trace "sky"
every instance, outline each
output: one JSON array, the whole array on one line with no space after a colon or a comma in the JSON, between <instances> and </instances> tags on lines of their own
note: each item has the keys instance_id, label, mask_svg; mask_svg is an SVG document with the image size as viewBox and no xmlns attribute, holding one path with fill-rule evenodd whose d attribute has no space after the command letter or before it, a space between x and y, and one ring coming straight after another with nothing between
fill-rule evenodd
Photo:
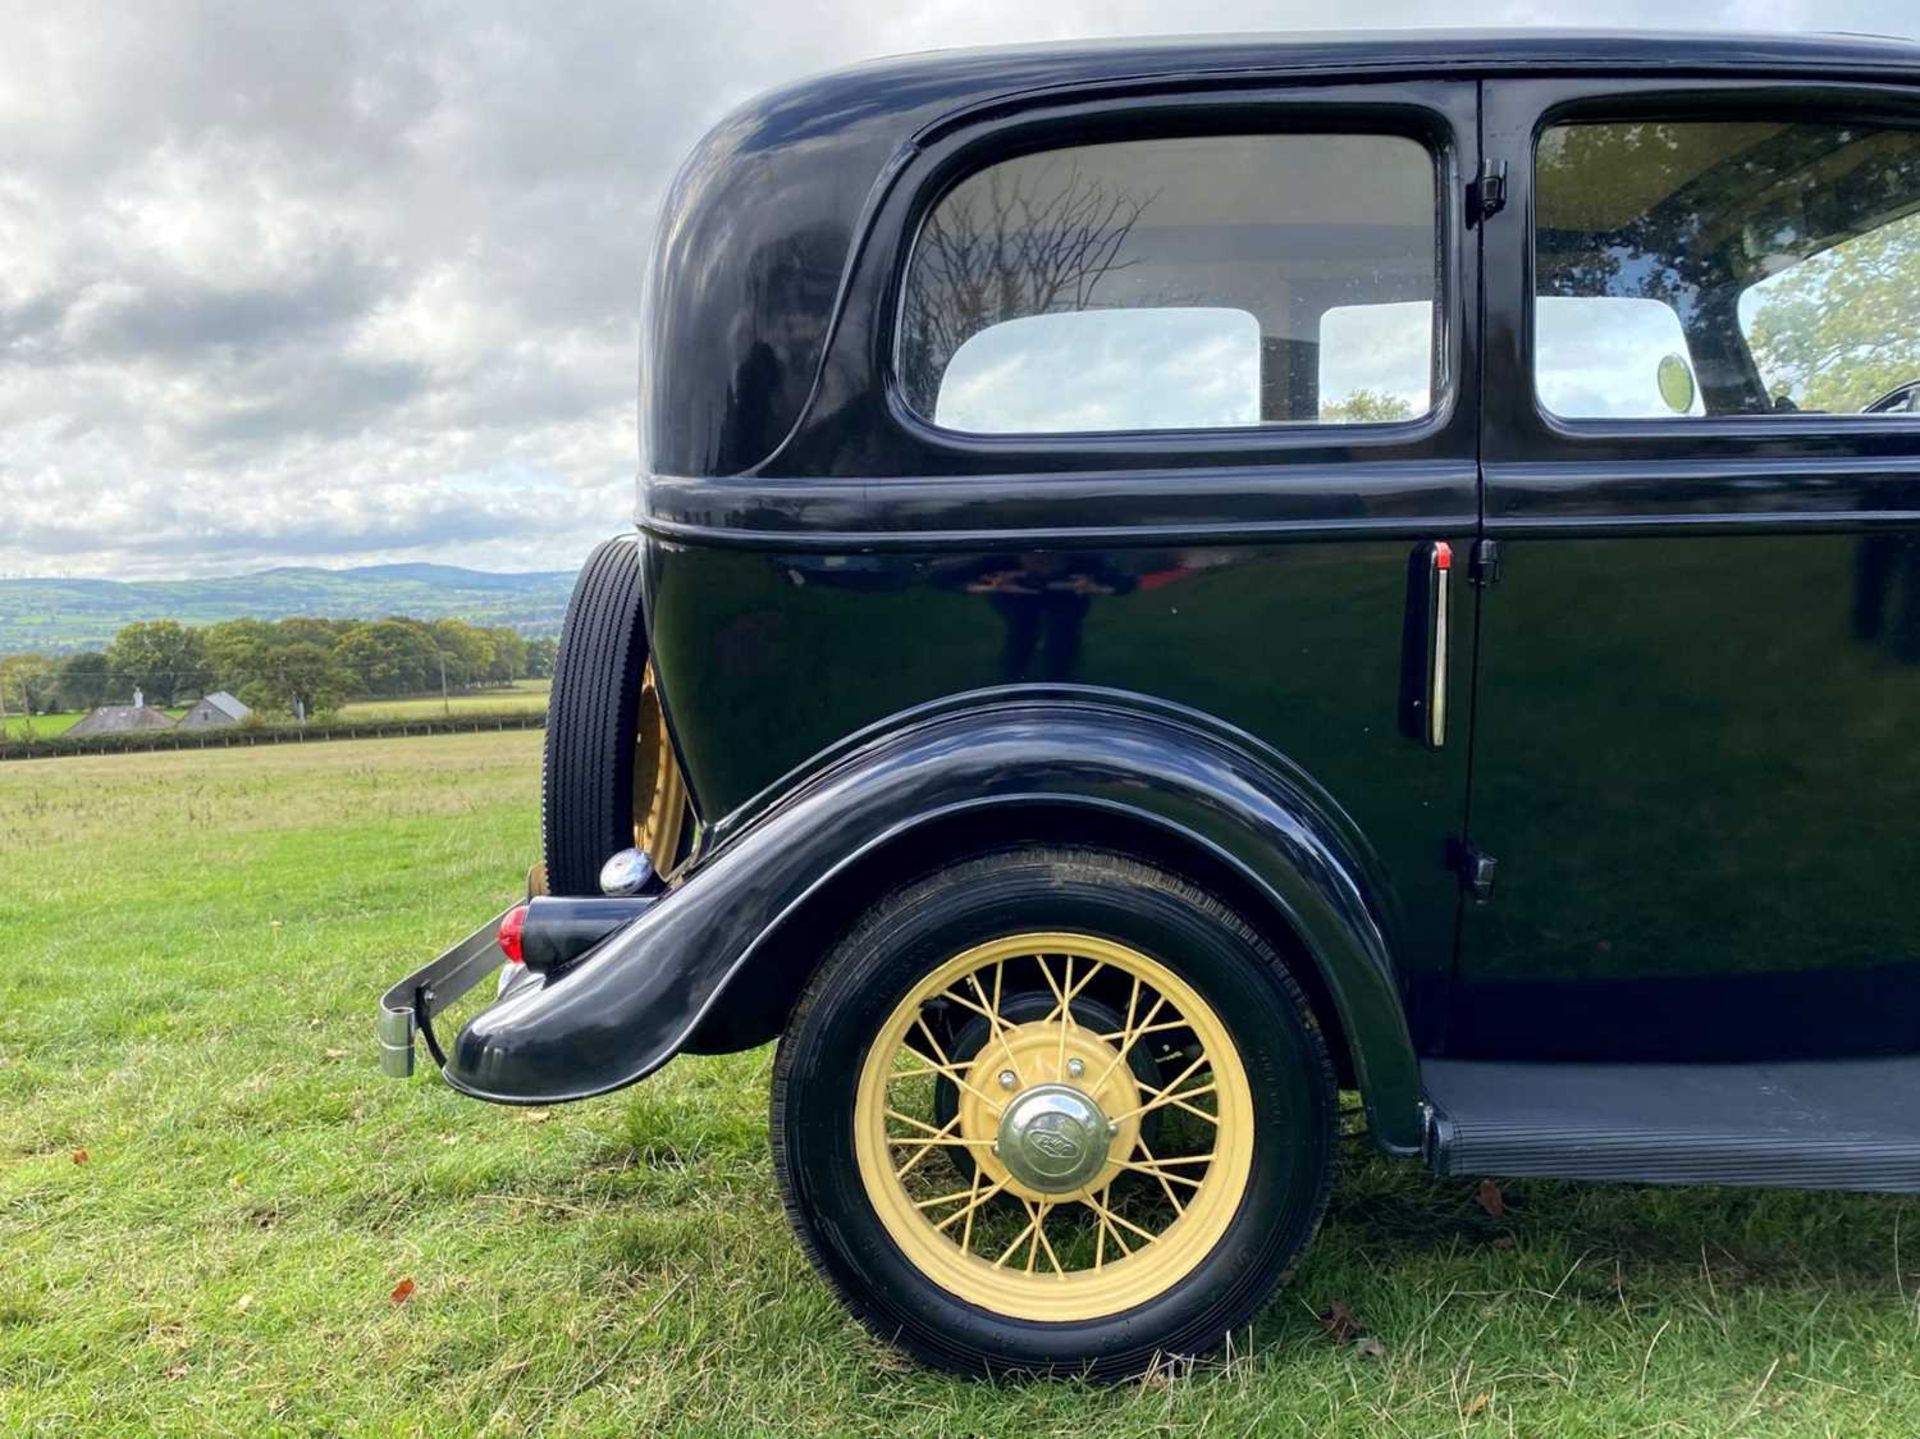
<instances>
[{"instance_id":1,"label":"sky","mask_svg":"<svg viewBox=\"0 0 1920 1439\"><path fill-rule=\"evenodd\" d=\"M1352 15L1291 0L1152 3L1141 0L853 0L833 6L794 0L630 0L621 4L398 3L0 0L0 575L61 574L132 578L229 573L282 564L348 565L417 559L509 570L569 568L630 521L635 464L636 320L640 277L663 188L692 141L731 107L770 85L879 55L958 46L1112 35L1352 27ZM1913 0L1613 0L1603 18L1618 28L1836 29L1920 35ZM1475 10L1480 25L1592 23L1592 3L1498 0ZM1374 0L1366 16L1377 27L1443 23L1460 11L1428 0Z\"/></svg>"}]
</instances>

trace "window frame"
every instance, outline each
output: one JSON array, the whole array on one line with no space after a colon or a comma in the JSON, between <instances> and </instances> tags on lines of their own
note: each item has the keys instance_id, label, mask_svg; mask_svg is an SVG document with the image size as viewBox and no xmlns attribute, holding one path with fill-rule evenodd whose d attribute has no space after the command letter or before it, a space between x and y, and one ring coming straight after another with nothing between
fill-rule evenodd
<instances>
[{"instance_id":1,"label":"window frame","mask_svg":"<svg viewBox=\"0 0 1920 1439\"><path fill-rule=\"evenodd\" d=\"M1586 77L1560 88L1574 90L1537 110L1523 155L1525 204L1511 218L1525 228L1520 244L1525 259L1519 297L1519 367L1531 417L1543 433L1571 444L1658 442L1662 447L1772 440L1801 441L1820 434L1851 442L1867 435L1920 439L1920 417L1802 411L1760 414L1632 417L1567 417L1550 410L1540 395L1538 380L1538 153L1543 134L1558 125L1584 123L1671 123L1783 119L1838 124L1850 121L1920 131L1920 90L1891 86L1834 86L1811 81L1798 84L1716 81L1677 91L1672 83Z\"/></svg>"},{"instance_id":2,"label":"window frame","mask_svg":"<svg viewBox=\"0 0 1920 1439\"><path fill-rule=\"evenodd\" d=\"M1452 427L1467 380L1463 266L1471 261L1473 247L1461 204L1461 160L1446 113L1409 98L1393 81L1362 82L1323 91L1301 85L1257 94L1146 96L1016 119L954 144L920 179L902 218L899 245L880 295L875 335L876 369L890 421L923 446L981 456L1006 456L1008 463L1084 461L1112 451L1174 463L1185 459L1243 463L1249 452L1415 447L1431 441ZM907 280L929 216L957 186L994 165L1023 156L1101 143L1265 134L1383 135L1414 141L1428 154L1434 185L1434 319L1430 405L1426 413L1403 421L1327 424L1314 420L1209 428L987 433L948 428L921 414L907 398L900 367Z\"/></svg>"}]
</instances>

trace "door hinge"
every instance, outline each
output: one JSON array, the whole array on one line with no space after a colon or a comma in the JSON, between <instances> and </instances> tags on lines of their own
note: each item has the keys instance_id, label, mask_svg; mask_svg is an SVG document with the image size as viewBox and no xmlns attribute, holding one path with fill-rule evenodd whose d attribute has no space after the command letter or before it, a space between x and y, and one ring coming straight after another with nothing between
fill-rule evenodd
<instances>
[{"instance_id":1,"label":"door hinge","mask_svg":"<svg viewBox=\"0 0 1920 1439\"><path fill-rule=\"evenodd\" d=\"M1469 841L1456 838L1449 841L1449 857L1453 868L1459 878L1462 890L1476 905L1484 905L1492 900L1498 861Z\"/></svg>"},{"instance_id":2,"label":"door hinge","mask_svg":"<svg viewBox=\"0 0 1920 1439\"><path fill-rule=\"evenodd\" d=\"M1475 541L1470 549L1469 568L1470 581L1477 587L1485 588L1498 582L1501 575L1501 556L1500 541L1484 538Z\"/></svg>"},{"instance_id":3,"label":"door hinge","mask_svg":"<svg viewBox=\"0 0 1920 1439\"><path fill-rule=\"evenodd\" d=\"M1508 163L1504 160L1484 160L1480 161L1475 177L1468 185L1467 198L1468 220L1470 224L1486 220L1499 213L1506 206Z\"/></svg>"}]
</instances>

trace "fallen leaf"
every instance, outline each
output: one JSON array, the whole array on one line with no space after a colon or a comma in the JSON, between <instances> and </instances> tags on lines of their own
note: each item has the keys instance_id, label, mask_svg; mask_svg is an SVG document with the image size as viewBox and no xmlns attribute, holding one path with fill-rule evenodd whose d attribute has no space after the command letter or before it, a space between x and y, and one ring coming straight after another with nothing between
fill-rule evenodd
<instances>
[{"instance_id":1,"label":"fallen leaf","mask_svg":"<svg viewBox=\"0 0 1920 1439\"><path fill-rule=\"evenodd\" d=\"M244 1314L254 1305L255 1296L249 1293L240 1297L233 1306L233 1312L237 1314Z\"/></svg>"},{"instance_id":2,"label":"fallen leaf","mask_svg":"<svg viewBox=\"0 0 1920 1439\"><path fill-rule=\"evenodd\" d=\"M1490 1247L1501 1250L1514 1250L1517 1246L1517 1240L1511 1235L1499 1235L1490 1242Z\"/></svg>"},{"instance_id":3,"label":"fallen leaf","mask_svg":"<svg viewBox=\"0 0 1920 1439\"><path fill-rule=\"evenodd\" d=\"M328 1048L323 1051L323 1056L328 1060L338 1060L347 1057L349 1051L343 1048Z\"/></svg>"},{"instance_id":4,"label":"fallen leaf","mask_svg":"<svg viewBox=\"0 0 1920 1439\"><path fill-rule=\"evenodd\" d=\"M1365 1336L1355 1341L1353 1347L1355 1352L1364 1357L1378 1359L1385 1358L1387 1351L1385 1345L1379 1340L1371 1336Z\"/></svg>"},{"instance_id":5,"label":"fallen leaf","mask_svg":"<svg viewBox=\"0 0 1920 1439\"><path fill-rule=\"evenodd\" d=\"M169 1380L176 1380L186 1375L191 1370L191 1365L183 1361L170 1366L163 1371L163 1377Z\"/></svg>"},{"instance_id":6,"label":"fallen leaf","mask_svg":"<svg viewBox=\"0 0 1920 1439\"><path fill-rule=\"evenodd\" d=\"M1335 1300L1328 1309L1316 1316L1319 1323L1337 1344L1345 1345L1351 1341L1357 1332L1357 1322L1351 1310L1343 1301Z\"/></svg>"},{"instance_id":7,"label":"fallen leaf","mask_svg":"<svg viewBox=\"0 0 1920 1439\"><path fill-rule=\"evenodd\" d=\"M89 1162L90 1158L89 1152L84 1148L80 1148L73 1151L72 1156L72 1162L77 1165L83 1165Z\"/></svg>"},{"instance_id":8,"label":"fallen leaf","mask_svg":"<svg viewBox=\"0 0 1920 1439\"><path fill-rule=\"evenodd\" d=\"M1481 1180L1476 1191L1476 1199L1481 1208L1491 1217L1497 1219L1505 1217L1507 1208L1501 1188L1495 1180L1489 1178Z\"/></svg>"},{"instance_id":9,"label":"fallen leaf","mask_svg":"<svg viewBox=\"0 0 1920 1439\"><path fill-rule=\"evenodd\" d=\"M1490 1405L1490 1395L1484 1391L1476 1394L1463 1409L1461 1417L1470 1418L1484 1411Z\"/></svg>"},{"instance_id":10,"label":"fallen leaf","mask_svg":"<svg viewBox=\"0 0 1920 1439\"><path fill-rule=\"evenodd\" d=\"M552 1117L549 1109L540 1108L538 1109L529 1109L523 1112L522 1117L523 1122L536 1124L548 1121Z\"/></svg>"},{"instance_id":11,"label":"fallen leaf","mask_svg":"<svg viewBox=\"0 0 1920 1439\"><path fill-rule=\"evenodd\" d=\"M390 1300L393 1304L398 1305L407 1302L416 1290L416 1283L409 1277L401 1280L390 1293Z\"/></svg>"}]
</instances>

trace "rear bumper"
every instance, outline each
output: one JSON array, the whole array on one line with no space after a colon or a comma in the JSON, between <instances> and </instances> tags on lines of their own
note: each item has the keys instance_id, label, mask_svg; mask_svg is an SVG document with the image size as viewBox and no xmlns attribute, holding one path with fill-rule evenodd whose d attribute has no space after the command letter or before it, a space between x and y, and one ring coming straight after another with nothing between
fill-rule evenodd
<instances>
[{"instance_id":1,"label":"rear bumper","mask_svg":"<svg viewBox=\"0 0 1920 1439\"><path fill-rule=\"evenodd\" d=\"M444 1070L447 1058L433 1030L432 1018L468 993L508 961L496 939L505 910L441 953L437 958L392 986L381 999L377 1023L381 1071L389 1077L406 1078L415 1071L415 1037L423 1037L436 1065Z\"/></svg>"},{"instance_id":2,"label":"rear bumper","mask_svg":"<svg viewBox=\"0 0 1920 1439\"><path fill-rule=\"evenodd\" d=\"M433 1019L505 965L509 967L495 1003L474 1019L481 1024L508 999L562 985L571 964L655 906L658 895L582 898L536 897L528 900L520 933L525 965L510 965L497 939L506 910L391 987L381 999L377 1022L381 1069L389 1077L406 1078L415 1071L417 1041L423 1040L436 1066L450 1083L468 1092L477 1092L473 1077L463 1074L458 1041L447 1047L436 1030ZM515 1093L484 1095L508 1102L538 1102Z\"/></svg>"}]
</instances>

